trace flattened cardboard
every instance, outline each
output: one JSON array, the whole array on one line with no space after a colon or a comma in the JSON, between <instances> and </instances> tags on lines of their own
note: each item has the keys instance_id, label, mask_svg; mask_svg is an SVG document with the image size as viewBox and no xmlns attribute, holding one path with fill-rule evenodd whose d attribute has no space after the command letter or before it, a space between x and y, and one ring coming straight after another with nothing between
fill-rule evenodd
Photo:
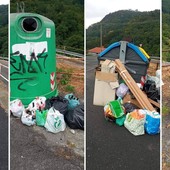
<instances>
[{"instance_id":1,"label":"flattened cardboard","mask_svg":"<svg viewBox=\"0 0 170 170\"><path fill-rule=\"evenodd\" d=\"M110 82L109 84L112 89L115 89L119 87L119 85L118 81L114 82Z\"/></svg>"},{"instance_id":2,"label":"flattened cardboard","mask_svg":"<svg viewBox=\"0 0 170 170\"><path fill-rule=\"evenodd\" d=\"M105 73L98 71L96 71L95 85L94 90L93 104L95 105L102 106L106 105L108 102L116 100L115 99L115 89L118 85L117 78L117 74L109 73Z\"/></svg>"},{"instance_id":3,"label":"flattened cardboard","mask_svg":"<svg viewBox=\"0 0 170 170\"><path fill-rule=\"evenodd\" d=\"M96 71L96 79L101 81L110 82L116 82L118 78L118 74L116 73L107 73L99 71Z\"/></svg>"},{"instance_id":4,"label":"flattened cardboard","mask_svg":"<svg viewBox=\"0 0 170 170\"><path fill-rule=\"evenodd\" d=\"M93 103L94 105L103 106L107 104L108 102L116 100L115 99L115 89L112 89L109 84L109 83L102 81L98 81L100 80L95 79L95 83L94 94Z\"/></svg>"},{"instance_id":5,"label":"flattened cardboard","mask_svg":"<svg viewBox=\"0 0 170 170\"><path fill-rule=\"evenodd\" d=\"M104 62L101 62L101 72L112 73L116 72L115 71L115 63L113 61L109 60L106 59Z\"/></svg>"},{"instance_id":6,"label":"flattened cardboard","mask_svg":"<svg viewBox=\"0 0 170 170\"><path fill-rule=\"evenodd\" d=\"M102 64L102 66L108 66L110 64L111 60L106 59Z\"/></svg>"}]
</instances>

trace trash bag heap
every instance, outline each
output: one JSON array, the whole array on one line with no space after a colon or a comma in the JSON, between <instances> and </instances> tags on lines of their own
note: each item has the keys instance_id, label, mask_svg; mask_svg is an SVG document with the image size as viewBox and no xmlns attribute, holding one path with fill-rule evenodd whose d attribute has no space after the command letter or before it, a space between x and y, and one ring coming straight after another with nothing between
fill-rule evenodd
<instances>
[{"instance_id":1,"label":"trash bag heap","mask_svg":"<svg viewBox=\"0 0 170 170\"><path fill-rule=\"evenodd\" d=\"M10 40L10 91L10 111L13 116L20 118L22 123L28 126L35 125L45 127L49 132L56 133L60 132L65 130L66 126L65 119L70 128L79 129L84 129L84 106L80 104L79 99L72 94L68 94L67 96L63 97L58 95L58 92L56 78L56 46L55 39L56 39L54 22L44 16L38 14L32 13L10 13L10 36L12 37Z\"/></svg>"},{"instance_id":2,"label":"trash bag heap","mask_svg":"<svg viewBox=\"0 0 170 170\"><path fill-rule=\"evenodd\" d=\"M84 130L84 105L80 103L79 99L77 98L72 94L68 94L64 97L60 96L52 97L48 99L47 98L43 96L37 97L25 108L20 99L16 99L10 102L10 111L12 115L16 117L21 119L21 122L25 125L30 126L35 125L43 127L45 127L47 131L51 132L52 133L57 133L65 130L66 126L66 124L72 129L79 129ZM68 101L68 96L71 96Z\"/></svg>"},{"instance_id":3,"label":"trash bag heap","mask_svg":"<svg viewBox=\"0 0 170 170\"><path fill-rule=\"evenodd\" d=\"M151 76L147 74L148 66L149 68L150 58L143 48L135 46L134 44L124 41L120 41L111 45L98 55L99 64L96 68L95 77L94 93L93 100L93 104L99 106L104 106L104 115L105 119L109 121L114 122L119 126L124 126L131 133L136 136L145 134L154 135L160 133L160 116L159 112L160 108L160 87L162 83L160 79L160 70L157 70L155 76Z\"/></svg>"}]
</instances>

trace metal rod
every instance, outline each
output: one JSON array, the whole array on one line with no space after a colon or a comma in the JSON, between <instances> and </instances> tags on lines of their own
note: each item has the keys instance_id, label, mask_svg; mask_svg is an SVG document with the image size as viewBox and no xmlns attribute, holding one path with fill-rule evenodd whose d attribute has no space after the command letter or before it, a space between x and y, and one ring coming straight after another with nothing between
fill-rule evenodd
<instances>
[{"instance_id":1,"label":"metal rod","mask_svg":"<svg viewBox=\"0 0 170 170\"><path fill-rule=\"evenodd\" d=\"M100 41L101 53L102 51L102 24L101 22L100 29Z\"/></svg>"}]
</instances>

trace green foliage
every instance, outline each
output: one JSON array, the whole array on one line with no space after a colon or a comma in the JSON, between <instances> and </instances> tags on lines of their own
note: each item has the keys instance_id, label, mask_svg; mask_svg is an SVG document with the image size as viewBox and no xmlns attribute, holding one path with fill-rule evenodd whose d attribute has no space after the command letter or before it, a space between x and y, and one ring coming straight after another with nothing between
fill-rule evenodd
<instances>
[{"instance_id":1,"label":"green foliage","mask_svg":"<svg viewBox=\"0 0 170 170\"><path fill-rule=\"evenodd\" d=\"M49 1L43 0L34 0L36 1L28 0L20 0L22 1L16 0L11 0L10 7L11 13L15 13L17 11L16 7L16 3L19 2L23 1L25 4L25 12L36 13L37 13L46 17L50 19L55 23L56 27L56 42L57 46L66 46L73 47L73 48L75 52L79 52L78 50L84 51L84 0L47 0Z\"/></svg>"},{"instance_id":2,"label":"green foliage","mask_svg":"<svg viewBox=\"0 0 170 170\"><path fill-rule=\"evenodd\" d=\"M162 0L162 12L165 13L170 13L170 1L168 0Z\"/></svg>"},{"instance_id":3,"label":"green foliage","mask_svg":"<svg viewBox=\"0 0 170 170\"><path fill-rule=\"evenodd\" d=\"M113 43L118 41L125 40L129 41L137 45L142 44L143 44L144 49L146 50L149 55L158 56L160 55L160 11L158 10L147 12L142 12L130 10L121 10L107 15L98 23L91 25L87 30L87 34L86 32L87 38L87 49L93 48L97 46L100 46L100 29L102 24L102 34L103 39L102 41L104 46L106 47Z\"/></svg>"},{"instance_id":4,"label":"green foliage","mask_svg":"<svg viewBox=\"0 0 170 170\"><path fill-rule=\"evenodd\" d=\"M164 61L166 61L170 62L170 30L169 32L170 24L170 1L168 0L163 0L162 3L162 12L163 10L162 17L162 53L163 51L162 57Z\"/></svg>"},{"instance_id":5,"label":"green foliage","mask_svg":"<svg viewBox=\"0 0 170 170\"><path fill-rule=\"evenodd\" d=\"M62 85L67 85L69 83L71 76L69 73L64 73L66 74L63 74L61 79L60 82Z\"/></svg>"},{"instance_id":6,"label":"green foliage","mask_svg":"<svg viewBox=\"0 0 170 170\"><path fill-rule=\"evenodd\" d=\"M7 57L8 55L8 5L0 5L0 36L1 34L0 43L0 56Z\"/></svg>"},{"instance_id":7,"label":"green foliage","mask_svg":"<svg viewBox=\"0 0 170 170\"><path fill-rule=\"evenodd\" d=\"M57 67L56 70L57 73L61 73L64 72L64 69L60 68Z\"/></svg>"},{"instance_id":8,"label":"green foliage","mask_svg":"<svg viewBox=\"0 0 170 170\"><path fill-rule=\"evenodd\" d=\"M164 105L162 107L162 114L165 115L166 115L170 113L170 108Z\"/></svg>"},{"instance_id":9,"label":"green foliage","mask_svg":"<svg viewBox=\"0 0 170 170\"><path fill-rule=\"evenodd\" d=\"M75 92L75 87L70 85L67 85L65 88L66 91L72 93L70 92Z\"/></svg>"}]
</instances>

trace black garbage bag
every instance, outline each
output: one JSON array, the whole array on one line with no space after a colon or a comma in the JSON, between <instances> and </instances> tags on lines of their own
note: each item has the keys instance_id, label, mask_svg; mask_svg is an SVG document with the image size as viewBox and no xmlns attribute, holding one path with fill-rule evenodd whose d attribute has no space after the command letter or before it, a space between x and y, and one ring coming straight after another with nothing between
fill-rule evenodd
<instances>
[{"instance_id":1,"label":"black garbage bag","mask_svg":"<svg viewBox=\"0 0 170 170\"><path fill-rule=\"evenodd\" d=\"M81 104L79 105L73 109L68 111L67 114L64 115L65 122L66 122L68 126L72 129L79 129L84 130L84 104Z\"/></svg>"},{"instance_id":2,"label":"black garbage bag","mask_svg":"<svg viewBox=\"0 0 170 170\"><path fill-rule=\"evenodd\" d=\"M156 86L155 82L151 80L147 80L145 84L143 90L144 88L144 90L147 95L147 97L155 101L161 100L160 99L159 89L156 88Z\"/></svg>"},{"instance_id":3,"label":"black garbage bag","mask_svg":"<svg viewBox=\"0 0 170 170\"><path fill-rule=\"evenodd\" d=\"M124 103L123 106L125 108L125 112L128 113L133 112L135 109L139 109L139 107L132 103L126 102L128 103Z\"/></svg>"},{"instance_id":4,"label":"black garbage bag","mask_svg":"<svg viewBox=\"0 0 170 170\"><path fill-rule=\"evenodd\" d=\"M61 96L56 96L58 97L53 97L49 99L46 100L46 104L45 109L51 109L49 108L53 107L57 110L62 114L65 115L68 111L68 102L69 104L68 100Z\"/></svg>"}]
</instances>

